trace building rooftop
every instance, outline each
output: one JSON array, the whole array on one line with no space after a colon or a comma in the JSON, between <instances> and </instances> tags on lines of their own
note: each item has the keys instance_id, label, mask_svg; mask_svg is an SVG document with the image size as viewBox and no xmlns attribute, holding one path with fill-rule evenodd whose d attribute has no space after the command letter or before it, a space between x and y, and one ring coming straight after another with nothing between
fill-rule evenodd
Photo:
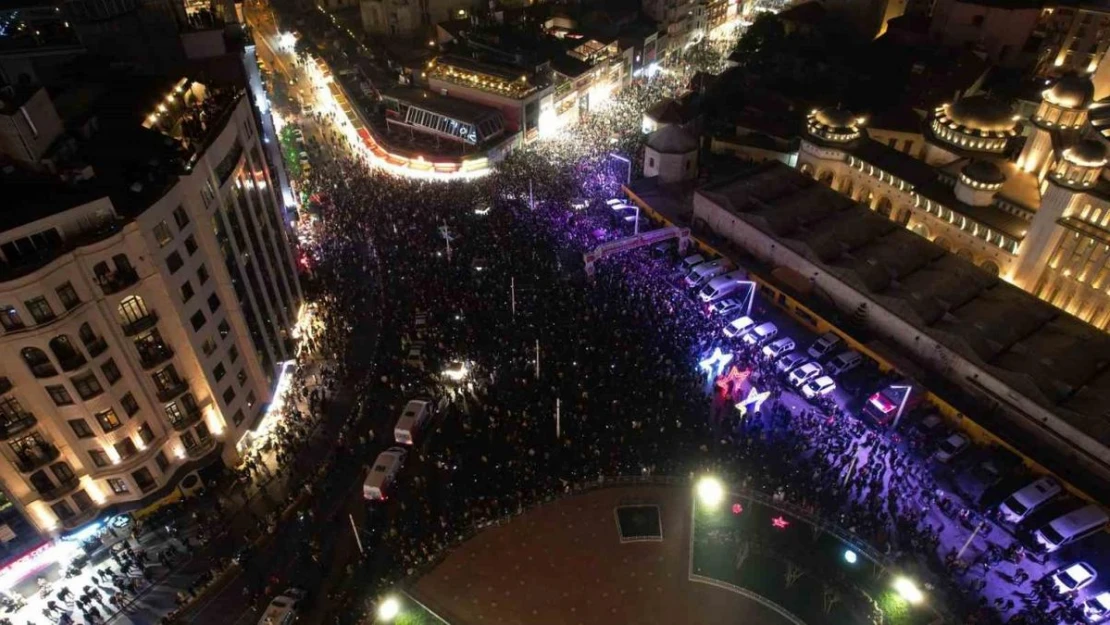
<instances>
[{"instance_id":1,"label":"building rooftop","mask_svg":"<svg viewBox=\"0 0 1110 625\"><path fill-rule=\"evenodd\" d=\"M440 95L430 91L414 87L407 87L399 86L386 89L381 92L383 97L394 99L425 110L440 114L458 121L475 124L492 116L499 115L500 110L456 98Z\"/></svg>"},{"instance_id":2,"label":"building rooftop","mask_svg":"<svg viewBox=\"0 0 1110 625\"><path fill-rule=\"evenodd\" d=\"M820 266L950 349L998 376L1014 389L1038 403L1101 443L1110 445L1110 412L1106 408L1110 393L1110 336L959 258L782 163L768 163L738 177L705 186L697 192Z\"/></svg>"}]
</instances>

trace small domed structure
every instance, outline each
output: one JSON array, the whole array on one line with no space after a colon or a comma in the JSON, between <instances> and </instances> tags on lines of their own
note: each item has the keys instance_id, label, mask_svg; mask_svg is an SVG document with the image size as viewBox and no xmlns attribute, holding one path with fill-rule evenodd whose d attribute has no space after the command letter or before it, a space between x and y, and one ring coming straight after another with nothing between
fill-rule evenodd
<instances>
[{"instance_id":1,"label":"small domed structure","mask_svg":"<svg viewBox=\"0 0 1110 625\"><path fill-rule=\"evenodd\" d=\"M1086 107L1094 100L1094 86L1089 78L1073 73L1069 73L1060 77L1047 89L1042 94L1043 99L1050 103L1064 108L1075 109Z\"/></svg>"},{"instance_id":2,"label":"small domed structure","mask_svg":"<svg viewBox=\"0 0 1110 625\"><path fill-rule=\"evenodd\" d=\"M649 135L645 148L643 171L645 177L658 177L659 182L668 183L692 179L697 175L697 161L698 141L691 133L678 125L669 125Z\"/></svg>"},{"instance_id":3,"label":"small domed structure","mask_svg":"<svg viewBox=\"0 0 1110 625\"><path fill-rule=\"evenodd\" d=\"M1064 151L1064 158L1074 164L1085 167L1102 167L1106 165L1108 161L1108 152L1106 146L1098 140L1090 139L1084 139Z\"/></svg>"},{"instance_id":4,"label":"small domed structure","mask_svg":"<svg viewBox=\"0 0 1110 625\"><path fill-rule=\"evenodd\" d=\"M814 109L807 117L807 129L810 134L825 141L836 143L847 143L860 138L862 121L850 112L839 107Z\"/></svg>"},{"instance_id":5,"label":"small domed structure","mask_svg":"<svg viewBox=\"0 0 1110 625\"><path fill-rule=\"evenodd\" d=\"M1001 170L995 163L985 160L973 160L962 168L954 191L957 198L964 203L975 206L986 206L991 204L997 191L1001 189L1006 177Z\"/></svg>"},{"instance_id":6,"label":"small domed structure","mask_svg":"<svg viewBox=\"0 0 1110 625\"><path fill-rule=\"evenodd\" d=\"M987 96L971 96L953 103L941 105L935 109L931 129L937 138L960 150L981 151L999 153L1005 149L1009 139L1017 134L1016 119L1009 105Z\"/></svg>"},{"instance_id":7,"label":"small domed structure","mask_svg":"<svg viewBox=\"0 0 1110 625\"><path fill-rule=\"evenodd\" d=\"M1051 174L1053 182L1076 189L1089 188L1096 184L1102 172L1108 161L1108 152L1106 146L1097 140L1085 139L1063 150L1056 162Z\"/></svg>"}]
</instances>

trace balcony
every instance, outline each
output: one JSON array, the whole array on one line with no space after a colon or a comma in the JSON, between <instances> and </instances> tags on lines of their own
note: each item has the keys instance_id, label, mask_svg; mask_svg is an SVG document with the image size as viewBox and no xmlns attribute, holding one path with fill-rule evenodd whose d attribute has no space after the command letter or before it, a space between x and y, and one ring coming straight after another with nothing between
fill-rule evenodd
<instances>
[{"instance_id":1,"label":"balcony","mask_svg":"<svg viewBox=\"0 0 1110 625\"><path fill-rule=\"evenodd\" d=\"M90 356L95 358L107 350L108 346L106 341L103 337L99 337L85 346Z\"/></svg>"},{"instance_id":2,"label":"balcony","mask_svg":"<svg viewBox=\"0 0 1110 625\"><path fill-rule=\"evenodd\" d=\"M59 359L59 363L64 371L70 372L87 364L87 359L81 354L75 353L67 357Z\"/></svg>"},{"instance_id":3,"label":"balcony","mask_svg":"<svg viewBox=\"0 0 1110 625\"><path fill-rule=\"evenodd\" d=\"M16 415L14 419L8 420L6 424L0 424L0 441L6 440L36 425L37 421L33 414L25 412Z\"/></svg>"},{"instance_id":4,"label":"balcony","mask_svg":"<svg viewBox=\"0 0 1110 625\"><path fill-rule=\"evenodd\" d=\"M189 458L198 458L204 456L215 447L216 441L215 437L211 437L190 448L185 449L186 453Z\"/></svg>"},{"instance_id":5,"label":"balcony","mask_svg":"<svg viewBox=\"0 0 1110 625\"><path fill-rule=\"evenodd\" d=\"M165 362L174 356L174 351L167 345L160 343L155 345L139 348L139 358L142 367L148 370Z\"/></svg>"},{"instance_id":6,"label":"balcony","mask_svg":"<svg viewBox=\"0 0 1110 625\"><path fill-rule=\"evenodd\" d=\"M4 394L12 390L13 386L9 378L0 375L0 395Z\"/></svg>"},{"instance_id":7,"label":"balcony","mask_svg":"<svg viewBox=\"0 0 1110 625\"><path fill-rule=\"evenodd\" d=\"M165 386L159 388L157 392L158 399L162 402L169 402L188 390L188 384L184 381L180 380L176 380Z\"/></svg>"},{"instance_id":8,"label":"balcony","mask_svg":"<svg viewBox=\"0 0 1110 625\"><path fill-rule=\"evenodd\" d=\"M108 274L103 274L96 277L96 281L100 286L105 295L112 295L138 282L139 277L136 271L132 268L124 268Z\"/></svg>"},{"instance_id":9,"label":"balcony","mask_svg":"<svg viewBox=\"0 0 1110 625\"><path fill-rule=\"evenodd\" d=\"M68 479L61 481L58 485L51 489L44 491L39 491L40 496L47 501L53 501L71 492L76 489L81 481L75 476Z\"/></svg>"},{"instance_id":10,"label":"balcony","mask_svg":"<svg viewBox=\"0 0 1110 625\"><path fill-rule=\"evenodd\" d=\"M100 509L94 506L89 508L89 509L62 520L61 521L63 528L67 530L71 530L81 526L96 517Z\"/></svg>"},{"instance_id":11,"label":"balcony","mask_svg":"<svg viewBox=\"0 0 1110 625\"><path fill-rule=\"evenodd\" d=\"M129 323L121 325L125 335L131 336L152 328L158 321L158 314L151 309L143 316Z\"/></svg>"},{"instance_id":12,"label":"balcony","mask_svg":"<svg viewBox=\"0 0 1110 625\"><path fill-rule=\"evenodd\" d=\"M171 424L176 431L183 431L196 423L202 418L202 411L198 408L186 411L182 414L182 418L175 421L171 420Z\"/></svg>"},{"instance_id":13,"label":"balcony","mask_svg":"<svg viewBox=\"0 0 1110 625\"><path fill-rule=\"evenodd\" d=\"M59 457L60 453L58 449L52 445L46 444L37 447L33 453L24 452L17 454L17 459L15 464L22 473L31 473L45 465L55 460Z\"/></svg>"}]
</instances>

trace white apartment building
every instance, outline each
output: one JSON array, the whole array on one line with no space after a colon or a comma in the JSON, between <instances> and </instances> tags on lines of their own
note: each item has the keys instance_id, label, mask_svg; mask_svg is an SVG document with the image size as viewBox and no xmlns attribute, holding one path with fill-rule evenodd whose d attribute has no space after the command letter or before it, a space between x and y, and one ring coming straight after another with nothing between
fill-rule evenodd
<instances>
[{"instance_id":1,"label":"white apartment building","mask_svg":"<svg viewBox=\"0 0 1110 625\"><path fill-rule=\"evenodd\" d=\"M91 118L101 127L84 152L107 157L84 163L75 182L31 172L3 173L13 206L0 219L0 483L7 497L42 534L72 529L96 517L104 509L137 509L170 493L184 475L216 459L237 463L237 443L258 423L272 397L280 364L292 358L290 335L302 300L292 246L276 192L276 176L264 158L255 115L245 93L182 79L136 98L124 110L122 93Z\"/></svg>"}]
</instances>

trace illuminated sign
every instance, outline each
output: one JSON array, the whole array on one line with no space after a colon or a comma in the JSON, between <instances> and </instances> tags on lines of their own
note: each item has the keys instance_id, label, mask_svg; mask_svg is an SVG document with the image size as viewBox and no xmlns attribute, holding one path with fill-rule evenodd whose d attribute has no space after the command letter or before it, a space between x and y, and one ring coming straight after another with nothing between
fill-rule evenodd
<instances>
[{"instance_id":1,"label":"illuminated sign","mask_svg":"<svg viewBox=\"0 0 1110 625\"><path fill-rule=\"evenodd\" d=\"M751 374L750 370L741 371L734 364L726 375L719 377L716 382L717 387L726 392L730 389L738 389L747 381Z\"/></svg>"},{"instance_id":2,"label":"illuminated sign","mask_svg":"<svg viewBox=\"0 0 1110 625\"><path fill-rule=\"evenodd\" d=\"M728 364L734 359L734 354L722 352L719 347L715 347L711 356L700 361L699 368L709 374L720 376Z\"/></svg>"},{"instance_id":3,"label":"illuminated sign","mask_svg":"<svg viewBox=\"0 0 1110 625\"><path fill-rule=\"evenodd\" d=\"M734 406L740 411L741 416L745 416L751 412L758 412L764 402L770 395L769 391L760 392L755 387L751 387L745 399Z\"/></svg>"},{"instance_id":4,"label":"illuminated sign","mask_svg":"<svg viewBox=\"0 0 1110 625\"><path fill-rule=\"evenodd\" d=\"M773 518L771 523L773 527L780 530L786 529L791 523L781 516L777 517Z\"/></svg>"}]
</instances>

